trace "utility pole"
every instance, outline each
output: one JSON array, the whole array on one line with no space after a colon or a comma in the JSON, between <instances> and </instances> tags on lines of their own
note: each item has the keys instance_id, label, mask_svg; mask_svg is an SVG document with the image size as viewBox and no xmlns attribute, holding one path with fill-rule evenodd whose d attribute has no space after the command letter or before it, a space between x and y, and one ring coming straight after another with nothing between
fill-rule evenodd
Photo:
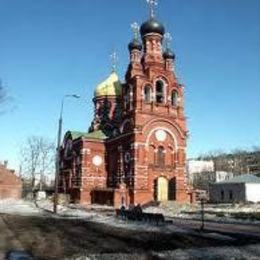
<instances>
[{"instance_id":1,"label":"utility pole","mask_svg":"<svg viewBox=\"0 0 260 260\"><path fill-rule=\"evenodd\" d=\"M63 114L63 110L64 102L65 98L80 98L80 96L74 94L72 95L67 95L63 96L61 104L60 116L59 119L58 128L57 145L56 152L55 171L55 190L54 197L53 210L54 214L57 214L58 196L59 175L60 173L60 150L62 131L62 125L63 117L62 119Z\"/></svg>"}]
</instances>

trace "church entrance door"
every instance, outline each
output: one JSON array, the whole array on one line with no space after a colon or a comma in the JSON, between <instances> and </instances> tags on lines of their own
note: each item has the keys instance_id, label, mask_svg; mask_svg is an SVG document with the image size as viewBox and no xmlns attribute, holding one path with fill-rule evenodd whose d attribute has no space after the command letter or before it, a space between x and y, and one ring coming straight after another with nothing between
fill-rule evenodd
<instances>
[{"instance_id":1,"label":"church entrance door","mask_svg":"<svg viewBox=\"0 0 260 260\"><path fill-rule=\"evenodd\" d=\"M167 179L163 177L159 177L157 181L157 201L167 201L168 199L168 181Z\"/></svg>"}]
</instances>

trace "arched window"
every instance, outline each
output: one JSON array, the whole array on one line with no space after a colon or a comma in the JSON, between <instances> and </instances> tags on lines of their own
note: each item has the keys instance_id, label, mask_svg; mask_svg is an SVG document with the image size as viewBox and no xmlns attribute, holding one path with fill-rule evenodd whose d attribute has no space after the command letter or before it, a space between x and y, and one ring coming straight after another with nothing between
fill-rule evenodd
<instances>
[{"instance_id":1,"label":"arched window","mask_svg":"<svg viewBox=\"0 0 260 260\"><path fill-rule=\"evenodd\" d=\"M110 110L112 105L111 102L106 99L104 99L103 104L102 116L101 114L102 118L107 119L110 117Z\"/></svg>"},{"instance_id":2,"label":"arched window","mask_svg":"<svg viewBox=\"0 0 260 260\"><path fill-rule=\"evenodd\" d=\"M69 157L72 156L72 151L73 153L72 147L73 149L73 143L71 139L69 139L66 141L65 150L65 157Z\"/></svg>"},{"instance_id":3,"label":"arched window","mask_svg":"<svg viewBox=\"0 0 260 260\"><path fill-rule=\"evenodd\" d=\"M164 83L160 80L156 82L156 102L159 103L163 103L164 101Z\"/></svg>"},{"instance_id":4,"label":"arched window","mask_svg":"<svg viewBox=\"0 0 260 260\"><path fill-rule=\"evenodd\" d=\"M129 92L129 107L131 111L133 108L133 87L134 86L130 85Z\"/></svg>"},{"instance_id":5,"label":"arched window","mask_svg":"<svg viewBox=\"0 0 260 260\"><path fill-rule=\"evenodd\" d=\"M158 147L157 156L157 165L161 168L163 168L165 164L165 152L163 147L161 146Z\"/></svg>"},{"instance_id":6,"label":"arched window","mask_svg":"<svg viewBox=\"0 0 260 260\"><path fill-rule=\"evenodd\" d=\"M178 92L175 90L173 90L171 94L171 105L173 106L177 106L178 104Z\"/></svg>"},{"instance_id":7,"label":"arched window","mask_svg":"<svg viewBox=\"0 0 260 260\"><path fill-rule=\"evenodd\" d=\"M130 110L131 106L130 108L130 86L127 85L125 89L124 98L125 109L128 110Z\"/></svg>"},{"instance_id":8,"label":"arched window","mask_svg":"<svg viewBox=\"0 0 260 260\"><path fill-rule=\"evenodd\" d=\"M175 177L170 180L168 186L169 184L168 191L168 196L169 200L176 200L176 177Z\"/></svg>"},{"instance_id":9,"label":"arched window","mask_svg":"<svg viewBox=\"0 0 260 260\"><path fill-rule=\"evenodd\" d=\"M148 84L146 87L145 85L144 92L144 99L146 103L151 102L151 88Z\"/></svg>"}]
</instances>

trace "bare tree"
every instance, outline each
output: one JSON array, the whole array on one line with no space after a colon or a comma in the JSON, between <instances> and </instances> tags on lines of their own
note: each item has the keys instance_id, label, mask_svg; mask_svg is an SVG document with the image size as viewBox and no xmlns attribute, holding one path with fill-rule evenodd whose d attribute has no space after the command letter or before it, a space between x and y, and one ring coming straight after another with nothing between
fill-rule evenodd
<instances>
[{"instance_id":1,"label":"bare tree","mask_svg":"<svg viewBox=\"0 0 260 260\"><path fill-rule=\"evenodd\" d=\"M240 148L235 149L228 153L220 152L210 152L206 154L200 156L198 159L208 160L212 160L214 163L214 167L215 171L220 171L233 172L235 176L236 175L239 175L249 173L255 173L260 172L260 147L258 146L253 146L251 150L240 149Z\"/></svg>"},{"instance_id":2,"label":"bare tree","mask_svg":"<svg viewBox=\"0 0 260 260\"><path fill-rule=\"evenodd\" d=\"M40 190L42 189L42 185L45 177L46 177L46 174L49 174L54 172L55 154L55 146L54 142L51 142L43 138L41 138L40 141L40 162L39 166L40 176Z\"/></svg>"},{"instance_id":3,"label":"bare tree","mask_svg":"<svg viewBox=\"0 0 260 260\"><path fill-rule=\"evenodd\" d=\"M40 189L42 186L42 184L46 175L52 173L54 168L55 152L55 147L54 143L47 139L43 137L39 136L30 136L26 141L22 148L21 153L21 160L22 158L21 164L23 169L22 173L24 177L27 177L30 181L32 189L35 189L36 181L36 177L39 177Z\"/></svg>"}]
</instances>

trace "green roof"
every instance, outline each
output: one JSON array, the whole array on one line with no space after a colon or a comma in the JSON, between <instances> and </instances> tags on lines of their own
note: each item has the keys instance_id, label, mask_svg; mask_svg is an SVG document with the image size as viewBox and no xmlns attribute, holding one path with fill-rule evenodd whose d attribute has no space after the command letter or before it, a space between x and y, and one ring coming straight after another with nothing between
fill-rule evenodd
<instances>
[{"instance_id":1,"label":"green roof","mask_svg":"<svg viewBox=\"0 0 260 260\"><path fill-rule=\"evenodd\" d=\"M72 131L67 132L70 133L72 138L72 140L74 140L83 136L87 134L87 133L84 132Z\"/></svg>"},{"instance_id":2,"label":"green roof","mask_svg":"<svg viewBox=\"0 0 260 260\"><path fill-rule=\"evenodd\" d=\"M79 138L83 138L98 139L103 140L109 137L104 133L103 132L102 130L98 130L96 131L88 133L87 132L71 131L67 132L70 133L72 138L72 140L78 139Z\"/></svg>"},{"instance_id":3,"label":"green roof","mask_svg":"<svg viewBox=\"0 0 260 260\"><path fill-rule=\"evenodd\" d=\"M85 135L83 136L86 138L100 139L102 140L108 138L108 137L102 130L99 130L92 132Z\"/></svg>"},{"instance_id":4,"label":"green roof","mask_svg":"<svg viewBox=\"0 0 260 260\"><path fill-rule=\"evenodd\" d=\"M237 183L260 183L260 178L254 175L250 174L247 174L243 175L237 176L231 179L224 181L222 181L214 184L220 184Z\"/></svg>"}]
</instances>

